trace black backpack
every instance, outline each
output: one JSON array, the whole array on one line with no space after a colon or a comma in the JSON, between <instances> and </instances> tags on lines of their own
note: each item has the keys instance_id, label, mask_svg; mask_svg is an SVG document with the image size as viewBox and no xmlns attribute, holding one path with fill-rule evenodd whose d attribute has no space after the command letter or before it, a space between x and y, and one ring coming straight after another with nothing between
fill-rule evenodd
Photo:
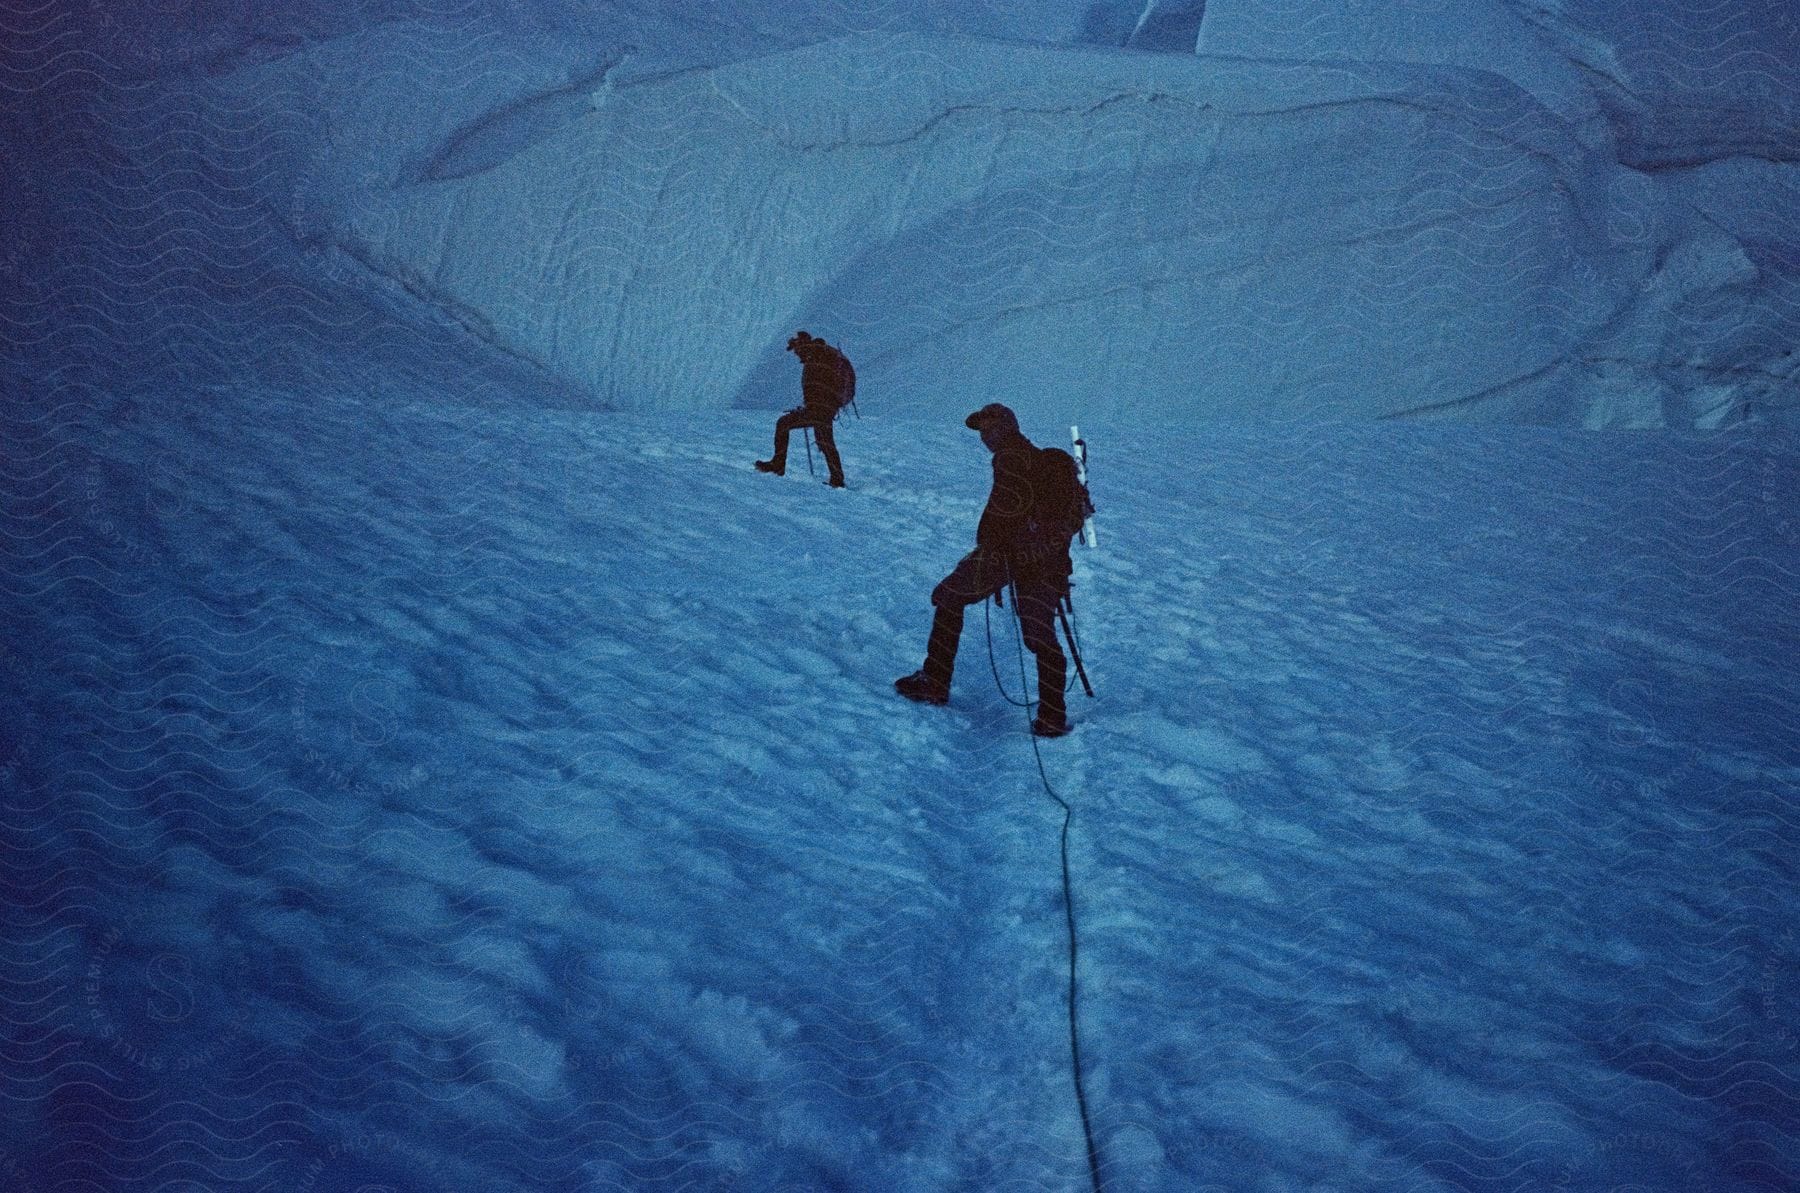
<instances>
[{"instance_id":1,"label":"black backpack","mask_svg":"<svg viewBox=\"0 0 1800 1193\"><path fill-rule=\"evenodd\" d=\"M1032 467L1032 501L1027 523L1030 536L1047 545L1066 550L1071 539L1080 532L1086 519L1095 510L1088 489L1082 482L1076 461L1069 453L1057 448L1038 448Z\"/></svg>"},{"instance_id":2,"label":"black backpack","mask_svg":"<svg viewBox=\"0 0 1800 1193\"><path fill-rule=\"evenodd\" d=\"M838 384L837 406L839 410L851 405L855 399L856 383L855 371L847 357L842 351L834 346L826 345L828 352L828 364Z\"/></svg>"}]
</instances>

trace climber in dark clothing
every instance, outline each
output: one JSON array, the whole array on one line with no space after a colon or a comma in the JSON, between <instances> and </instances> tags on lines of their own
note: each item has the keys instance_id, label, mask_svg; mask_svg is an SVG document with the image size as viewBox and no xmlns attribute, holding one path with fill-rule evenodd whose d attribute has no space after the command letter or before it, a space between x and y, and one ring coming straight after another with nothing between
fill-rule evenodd
<instances>
[{"instance_id":1,"label":"climber in dark clothing","mask_svg":"<svg viewBox=\"0 0 1800 1193\"><path fill-rule=\"evenodd\" d=\"M754 462L758 471L784 475L789 435L796 429L811 428L826 462L832 487L844 488L844 476L832 429L833 421L839 412L854 397L854 370L842 351L800 329L786 345L802 362L803 405L786 412L776 422L773 458Z\"/></svg>"},{"instance_id":2,"label":"climber in dark clothing","mask_svg":"<svg viewBox=\"0 0 1800 1193\"><path fill-rule=\"evenodd\" d=\"M972 413L966 421L993 453L993 487L977 527L977 545L932 592L934 615L923 668L894 682L897 690L909 699L932 704L947 704L965 608L1004 591L1010 581L1025 645L1037 659L1039 711L1031 729L1039 736L1056 737L1069 731L1064 693L1066 661L1054 627L1060 600L1067 593L1070 569L1067 540L1038 542L1028 527L1032 505L1032 466L1038 450L1020 431L1015 414L997 402Z\"/></svg>"}]
</instances>

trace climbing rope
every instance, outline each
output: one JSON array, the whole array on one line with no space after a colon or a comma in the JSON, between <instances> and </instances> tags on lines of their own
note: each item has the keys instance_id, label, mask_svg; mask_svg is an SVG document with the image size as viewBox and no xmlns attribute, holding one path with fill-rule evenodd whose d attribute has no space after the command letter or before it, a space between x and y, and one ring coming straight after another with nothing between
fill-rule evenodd
<instances>
[{"instance_id":1,"label":"climbing rope","mask_svg":"<svg viewBox=\"0 0 1800 1193\"><path fill-rule=\"evenodd\" d=\"M1078 940L1069 861L1069 838L1073 815L1071 805L1056 792L1049 779L1037 735L1028 730L1040 778L1046 793L1064 812L1060 836L1060 857L1068 946L1068 1026L1073 1078L1085 1142L1093 1193L1104 1193L1098 1154L1085 1091L1077 1015L1077 976ZM1020 619L1016 587L1010 584L1022 687L1029 691L1029 678L1026 671L1022 623ZM1028 727L1036 701L1014 701L1000 684L1000 692L1013 704L1022 704L1027 709ZM990 622L989 653L993 660ZM996 683L1000 683L996 663L994 667Z\"/></svg>"},{"instance_id":2,"label":"climbing rope","mask_svg":"<svg viewBox=\"0 0 1800 1193\"><path fill-rule=\"evenodd\" d=\"M1013 698L1007 690L999 674L994 651L989 601L983 600L984 624L990 668L998 690L1008 702L1018 707L1031 707L1032 701ZM1079 642L1072 624L1066 618L1062 623L1070 642L1071 656L1077 665L1065 674L1063 690L1067 695L1078 677L1082 678L1085 687L1085 675L1081 666ZM1017 607L1015 602L1014 611L1014 621L1019 630L1022 642L1022 625L1018 620ZM1093 691L1089 687L1086 694L1093 696Z\"/></svg>"}]
</instances>

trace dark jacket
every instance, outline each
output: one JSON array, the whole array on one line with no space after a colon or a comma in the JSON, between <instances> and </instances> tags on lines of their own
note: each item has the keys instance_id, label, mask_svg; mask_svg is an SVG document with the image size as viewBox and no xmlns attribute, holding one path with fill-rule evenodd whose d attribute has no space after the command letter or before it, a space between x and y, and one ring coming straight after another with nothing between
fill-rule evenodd
<instances>
[{"instance_id":1,"label":"dark jacket","mask_svg":"<svg viewBox=\"0 0 1800 1193\"><path fill-rule=\"evenodd\" d=\"M1030 510L1031 472L1037 449L1021 432L1007 437L992 454L993 486L977 527L976 540L979 549L1011 555L1026 548L1026 521Z\"/></svg>"},{"instance_id":2,"label":"dark jacket","mask_svg":"<svg viewBox=\"0 0 1800 1193\"><path fill-rule=\"evenodd\" d=\"M849 381L849 362L840 351L821 340L814 339L794 349L803 365L801 384L804 404L810 409L834 415L847 400Z\"/></svg>"}]
</instances>

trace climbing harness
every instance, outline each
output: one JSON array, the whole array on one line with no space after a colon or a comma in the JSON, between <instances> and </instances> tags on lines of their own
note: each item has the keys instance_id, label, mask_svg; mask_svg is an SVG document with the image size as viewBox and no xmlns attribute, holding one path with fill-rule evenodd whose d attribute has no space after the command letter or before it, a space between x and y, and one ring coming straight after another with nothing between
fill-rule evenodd
<instances>
[{"instance_id":1,"label":"climbing harness","mask_svg":"<svg viewBox=\"0 0 1800 1193\"><path fill-rule=\"evenodd\" d=\"M1069 655L1074 664L1074 675L1065 678L1063 690L1068 693L1078 678L1088 698L1093 698L1095 693L1086 675L1079 651L1078 637L1069 618L1063 614L1063 605L1067 605L1069 614L1073 615L1072 597L1065 593L1058 601L1057 615L1069 648ZM999 691L1008 702L1018 707L1029 707L1032 701L1012 698L999 674L992 639L991 615L986 600L983 605L988 654L992 673ZM1009 588L1013 591L1014 620L1022 643L1023 626L1018 616L1018 603L1016 585L1009 579L1006 587L994 593L993 604L1006 607L1001 594Z\"/></svg>"}]
</instances>

